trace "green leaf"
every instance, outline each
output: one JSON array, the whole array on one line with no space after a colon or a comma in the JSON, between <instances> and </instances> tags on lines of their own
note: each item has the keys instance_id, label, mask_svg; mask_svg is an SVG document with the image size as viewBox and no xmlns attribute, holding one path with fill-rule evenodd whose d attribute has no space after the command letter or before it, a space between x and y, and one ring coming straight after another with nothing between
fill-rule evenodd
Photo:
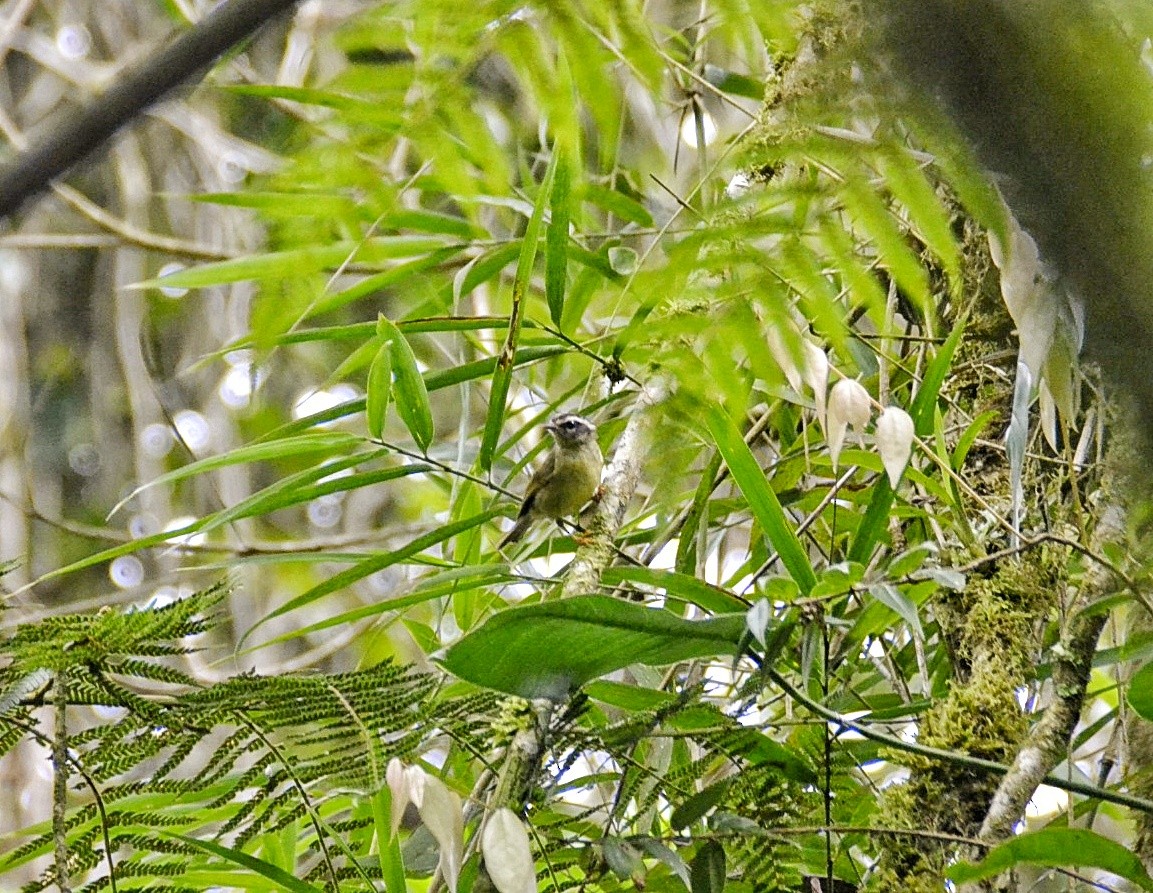
<instances>
[{"instance_id":1,"label":"green leaf","mask_svg":"<svg viewBox=\"0 0 1153 893\"><path fill-rule=\"evenodd\" d=\"M871 596L897 614L903 620L918 639L924 638L916 605L896 587L889 583L878 583L869 587L868 591Z\"/></svg>"},{"instance_id":2,"label":"green leaf","mask_svg":"<svg viewBox=\"0 0 1153 893\"><path fill-rule=\"evenodd\" d=\"M951 367L953 357L965 331L966 320L962 318L955 325L952 331L935 355L929 364L911 404L909 412L914 421L915 431L918 437L927 437L932 434L934 415L941 387Z\"/></svg>"},{"instance_id":3,"label":"green leaf","mask_svg":"<svg viewBox=\"0 0 1153 893\"><path fill-rule=\"evenodd\" d=\"M953 469L959 471L963 466L973 444L993 420L999 416L996 410L989 410L979 415L965 430L957 441L950 458Z\"/></svg>"},{"instance_id":4,"label":"green leaf","mask_svg":"<svg viewBox=\"0 0 1153 893\"><path fill-rule=\"evenodd\" d=\"M172 483L233 465L262 461L272 461L319 453L348 451L361 444L361 439L351 434L341 433L317 432L256 443L193 462L165 474L133 490L110 510L109 516L113 515L126 503L142 492L153 487Z\"/></svg>"},{"instance_id":5,"label":"green leaf","mask_svg":"<svg viewBox=\"0 0 1153 893\"><path fill-rule=\"evenodd\" d=\"M487 522L503 513L503 508L494 508L478 515L458 522L445 525L419 537L400 549L366 557L350 568L335 575L326 581L297 596L266 615L246 633L245 638L262 624L313 602L320 598L361 580L383 569L410 559L427 549L450 539L471 528Z\"/></svg>"},{"instance_id":6,"label":"green leaf","mask_svg":"<svg viewBox=\"0 0 1153 893\"><path fill-rule=\"evenodd\" d=\"M511 383L511 375L533 268L540 241L544 210L552 192L561 153L554 151L543 181L540 187L522 240L512 291L512 305L506 338L497 362L490 391L489 409L478 455L478 466L483 471L489 470L503 427L507 396Z\"/></svg>"},{"instance_id":7,"label":"green leaf","mask_svg":"<svg viewBox=\"0 0 1153 893\"><path fill-rule=\"evenodd\" d=\"M381 117L380 104L358 97L320 89L281 85L228 85L225 89L234 93L265 98L287 100L303 104L315 105L354 113L358 117L368 116L369 120ZM392 117L396 112L391 112Z\"/></svg>"},{"instance_id":8,"label":"green leaf","mask_svg":"<svg viewBox=\"0 0 1153 893\"><path fill-rule=\"evenodd\" d=\"M557 168L550 201L551 215L546 234L545 279L545 290L550 316L554 324L559 326L563 315L567 270L569 234L571 181L572 177L571 162L566 152L557 149Z\"/></svg>"},{"instance_id":9,"label":"green leaf","mask_svg":"<svg viewBox=\"0 0 1153 893\"><path fill-rule=\"evenodd\" d=\"M718 841L709 839L701 845L691 863L691 893L722 893L726 879L726 860L724 848Z\"/></svg>"},{"instance_id":10,"label":"green leaf","mask_svg":"<svg viewBox=\"0 0 1153 893\"><path fill-rule=\"evenodd\" d=\"M639 583L663 589L668 597L685 601L714 614L738 612L749 608L745 600L722 588L686 574L640 566L622 565L606 569L602 578L603 583L610 586L625 582Z\"/></svg>"},{"instance_id":11,"label":"green leaf","mask_svg":"<svg viewBox=\"0 0 1153 893\"><path fill-rule=\"evenodd\" d=\"M391 792L387 785L383 785L371 799L372 816L377 838L377 857L385 887L386 893L407 893L407 883L399 836L391 834Z\"/></svg>"},{"instance_id":12,"label":"green leaf","mask_svg":"<svg viewBox=\"0 0 1153 893\"><path fill-rule=\"evenodd\" d=\"M678 699L675 694L659 690L605 680L596 680L585 685L585 693L592 699L629 711L650 711L672 706Z\"/></svg>"},{"instance_id":13,"label":"green leaf","mask_svg":"<svg viewBox=\"0 0 1153 893\"><path fill-rule=\"evenodd\" d=\"M392 385L392 369L391 346L389 342L384 342L380 346L370 366L367 378L366 409L366 421L369 435L378 440L382 438L386 412L390 400Z\"/></svg>"},{"instance_id":14,"label":"green leaf","mask_svg":"<svg viewBox=\"0 0 1153 893\"><path fill-rule=\"evenodd\" d=\"M996 876L1021 864L1030 864L1051 867L1091 867L1106 871L1130 881L1145 891L1153 891L1153 879L1145 870L1139 858L1125 846L1089 830L1064 827L1052 827L1018 836L995 847L979 863L962 862L949 867L945 874L955 883L962 884L975 882Z\"/></svg>"},{"instance_id":15,"label":"green leaf","mask_svg":"<svg viewBox=\"0 0 1153 893\"><path fill-rule=\"evenodd\" d=\"M479 256L476 260L464 267L454 283L454 298L458 299L472 292L475 288L498 274L520 254L520 246L514 242L490 250Z\"/></svg>"},{"instance_id":16,"label":"green leaf","mask_svg":"<svg viewBox=\"0 0 1153 893\"><path fill-rule=\"evenodd\" d=\"M395 398L397 412L422 451L426 452L434 437L434 424L425 380L417 365L415 356L408 341L394 323L382 315L378 319L378 332L385 345L389 347L393 379L392 392Z\"/></svg>"},{"instance_id":17,"label":"green leaf","mask_svg":"<svg viewBox=\"0 0 1153 893\"><path fill-rule=\"evenodd\" d=\"M240 850L222 846L213 842L200 840L190 836L179 834L170 834L170 836L198 849L254 872L292 893L323 893L322 888L311 885L297 878L293 875L270 863L245 853Z\"/></svg>"},{"instance_id":18,"label":"green leaf","mask_svg":"<svg viewBox=\"0 0 1153 893\"><path fill-rule=\"evenodd\" d=\"M661 862L679 879L687 890L691 888L690 873L688 867L677 853L658 840L645 836L631 838L631 842L645 853Z\"/></svg>"},{"instance_id":19,"label":"green leaf","mask_svg":"<svg viewBox=\"0 0 1153 893\"><path fill-rule=\"evenodd\" d=\"M761 78L751 77L726 69L721 68L707 63L704 68L704 76L707 81L722 91L734 95L740 96L760 102L764 100L765 94L765 83Z\"/></svg>"},{"instance_id":20,"label":"green leaf","mask_svg":"<svg viewBox=\"0 0 1153 893\"><path fill-rule=\"evenodd\" d=\"M950 368L955 351L964 333L965 323L964 318L955 325L949 336L930 362L910 407L910 412L917 436L924 438L932 433L936 406L942 384ZM889 515L895 494L886 476L880 476L874 485L872 497L850 547L848 555L849 560L867 565L874 547L887 527Z\"/></svg>"},{"instance_id":21,"label":"green leaf","mask_svg":"<svg viewBox=\"0 0 1153 893\"><path fill-rule=\"evenodd\" d=\"M706 422L720 452L772 547L779 553L782 563L801 590L802 595L807 595L817 581L809 559L779 501L752 453L735 425L721 406L711 403L705 410Z\"/></svg>"},{"instance_id":22,"label":"green leaf","mask_svg":"<svg viewBox=\"0 0 1153 893\"><path fill-rule=\"evenodd\" d=\"M446 248L445 240L423 236L388 236L359 241L344 241L328 245L287 250L199 265L135 284L135 288L200 288L243 281L298 278L354 260L359 263L376 264L401 258L420 257Z\"/></svg>"},{"instance_id":23,"label":"green leaf","mask_svg":"<svg viewBox=\"0 0 1153 893\"><path fill-rule=\"evenodd\" d=\"M687 828L699 820L723 799L732 783L732 778L728 778L708 786L693 795L673 810L670 819L670 826L674 829L683 829Z\"/></svg>"},{"instance_id":24,"label":"green leaf","mask_svg":"<svg viewBox=\"0 0 1153 893\"><path fill-rule=\"evenodd\" d=\"M350 196L327 193L251 192L247 193L205 193L188 196L193 201L227 206L259 209L271 215L339 216L353 213L358 206Z\"/></svg>"},{"instance_id":25,"label":"green leaf","mask_svg":"<svg viewBox=\"0 0 1153 893\"><path fill-rule=\"evenodd\" d=\"M873 240L881 263L887 268L895 281L927 318L936 311L931 300L928 274L908 245L904 236L886 205L868 184L857 178L847 178L841 191L842 198L856 221Z\"/></svg>"},{"instance_id":26,"label":"green leaf","mask_svg":"<svg viewBox=\"0 0 1153 893\"><path fill-rule=\"evenodd\" d=\"M560 701L586 682L635 663L662 666L684 660L736 653L744 626L743 613L700 621L683 620L668 612L609 597L593 595L510 608L497 614L449 648L442 659L443 666L458 677L482 686L528 698L542 697Z\"/></svg>"},{"instance_id":27,"label":"green leaf","mask_svg":"<svg viewBox=\"0 0 1153 893\"><path fill-rule=\"evenodd\" d=\"M1128 693L1128 700L1133 709L1140 715L1147 720L1153 721L1153 661L1142 667L1133 677L1130 683Z\"/></svg>"},{"instance_id":28,"label":"green leaf","mask_svg":"<svg viewBox=\"0 0 1153 893\"><path fill-rule=\"evenodd\" d=\"M894 195L908 210L912 225L924 242L940 259L951 282L955 285L959 283L961 259L949 216L933 188L916 162L903 150L896 149L885 154L883 168L886 183Z\"/></svg>"},{"instance_id":29,"label":"green leaf","mask_svg":"<svg viewBox=\"0 0 1153 893\"><path fill-rule=\"evenodd\" d=\"M631 842L610 836L601 839L599 843L605 862L613 873L621 880L628 881L639 875L643 876L644 868L640 852Z\"/></svg>"},{"instance_id":30,"label":"green leaf","mask_svg":"<svg viewBox=\"0 0 1153 893\"><path fill-rule=\"evenodd\" d=\"M382 272L366 276L346 289L318 297L309 308L305 318L309 319L324 316L355 301L382 293L389 288L417 277L420 273L435 268L460 254L460 247L446 247L406 262L390 265L388 269ZM291 344L294 337L301 337L299 332L289 332L277 337Z\"/></svg>"},{"instance_id":31,"label":"green leaf","mask_svg":"<svg viewBox=\"0 0 1153 893\"><path fill-rule=\"evenodd\" d=\"M653 219L650 213L638 202L617 190L603 187L592 184L585 184L579 193L584 201L597 205L612 214L624 220L645 228L653 226Z\"/></svg>"}]
</instances>

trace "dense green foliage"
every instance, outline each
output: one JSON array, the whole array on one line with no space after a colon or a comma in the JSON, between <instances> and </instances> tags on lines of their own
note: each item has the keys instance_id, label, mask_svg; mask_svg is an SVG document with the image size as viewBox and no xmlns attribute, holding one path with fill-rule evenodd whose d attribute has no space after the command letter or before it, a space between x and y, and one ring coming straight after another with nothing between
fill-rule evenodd
<instances>
[{"instance_id":1,"label":"dense green foliage","mask_svg":"<svg viewBox=\"0 0 1153 893\"><path fill-rule=\"evenodd\" d=\"M389 761L420 765L464 801L462 889L488 889L478 847L482 817L506 805L527 823L539 890L802 890L813 880L884 889L935 889L1005 836L980 830L992 796L1050 701L1069 701L1075 722L1090 684L1094 720L1060 742L1048 783L1068 796L1038 822L1109 818L1117 833L1023 837L993 852L989 872L1036 865L1103 869L1153 889L1141 863L1120 848L1153 804L1130 777L1100 774L1101 737L1129 721L1123 687L1149 640L1123 624L1142 598L1142 569L1102 520L1125 488L1101 457L1102 402L1088 385L1082 416L1063 420L1055 448L1038 434L1028 442L1026 515L1014 531L1003 433L1011 411L1015 345L986 236L1008 232L1002 202L945 123L907 116L879 70L861 61L854 10L732 0L652 11L641 3L375 3L315 35L317 63L298 84L257 77L242 58L223 61L198 98L277 159L229 191L193 185L174 199L190 220L262 222L263 246L228 246L174 270L157 244L131 294L143 297L159 390L222 374L242 396L216 434L138 480L126 469L96 513L135 512L160 493L178 521L94 548L72 541L14 596L56 587L98 591L107 565L128 558L158 564L186 591L86 614L66 608L16 618L0 637L0 753L35 743L55 755L55 784L68 783L66 812L0 839L0 875L35 891L70 881L83 889L435 889L446 873L427 814L390 822ZM541 525L513 555L495 548L540 445L538 427L557 411L579 411L598 422L602 448L639 468L639 486L614 464L605 505L624 487L625 520L597 518L583 537ZM863 384L866 420L846 432L836 382ZM894 460L879 418L886 408L916 433ZM195 321L241 317L241 329L206 345ZM1110 609L1113 640L1094 651ZM200 408L220 413L209 384Z\"/></svg>"}]
</instances>

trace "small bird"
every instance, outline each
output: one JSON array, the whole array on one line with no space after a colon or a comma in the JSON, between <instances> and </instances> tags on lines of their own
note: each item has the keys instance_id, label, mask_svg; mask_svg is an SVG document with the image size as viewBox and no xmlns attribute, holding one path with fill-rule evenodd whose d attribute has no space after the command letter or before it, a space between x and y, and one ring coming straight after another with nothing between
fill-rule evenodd
<instances>
[{"instance_id":1,"label":"small bird","mask_svg":"<svg viewBox=\"0 0 1153 893\"><path fill-rule=\"evenodd\" d=\"M543 428L553 437L554 442L544 460L534 473L526 489L516 522L500 543L500 548L519 541L535 520L543 518L559 519L576 513L593 498L599 486L603 465L603 456L596 439L596 425L576 414L561 414L553 417Z\"/></svg>"}]
</instances>

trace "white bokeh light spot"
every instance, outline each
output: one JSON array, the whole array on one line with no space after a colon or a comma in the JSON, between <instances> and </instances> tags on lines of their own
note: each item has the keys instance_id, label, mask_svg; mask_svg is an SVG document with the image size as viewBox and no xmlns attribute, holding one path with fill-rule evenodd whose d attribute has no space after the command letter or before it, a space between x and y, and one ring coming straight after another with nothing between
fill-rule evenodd
<instances>
[{"instance_id":1,"label":"white bokeh light spot","mask_svg":"<svg viewBox=\"0 0 1153 893\"><path fill-rule=\"evenodd\" d=\"M94 475L100 470L102 462L100 454L95 445L91 443L82 443L75 446L68 452L68 462L70 467L76 474L86 477L90 477Z\"/></svg>"},{"instance_id":2,"label":"white bokeh light spot","mask_svg":"<svg viewBox=\"0 0 1153 893\"><path fill-rule=\"evenodd\" d=\"M191 532L186 534L171 537L167 540L175 545L200 546L206 541L205 533ZM164 532L180 530L194 523L197 519L191 516L182 516L173 519L163 527Z\"/></svg>"},{"instance_id":3,"label":"white bokeh light spot","mask_svg":"<svg viewBox=\"0 0 1153 893\"><path fill-rule=\"evenodd\" d=\"M141 450L150 458L162 458L170 452L175 441L173 434L168 425L160 423L151 423L144 428L139 437Z\"/></svg>"},{"instance_id":4,"label":"white bokeh light spot","mask_svg":"<svg viewBox=\"0 0 1153 893\"><path fill-rule=\"evenodd\" d=\"M78 60L88 56L92 47L92 38L90 32L82 25L69 24L59 28L56 34L55 41L56 47L62 56L70 60Z\"/></svg>"},{"instance_id":5,"label":"white bokeh light spot","mask_svg":"<svg viewBox=\"0 0 1153 893\"><path fill-rule=\"evenodd\" d=\"M318 497L310 503L307 510L309 521L313 526L326 529L334 526L340 522L343 514L343 510L340 499L329 495Z\"/></svg>"},{"instance_id":6,"label":"white bokeh light spot","mask_svg":"<svg viewBox=\"0 0 1153 893\"><path fill-rule=\"evenodd\" d=\"M240 409L248 406L255 386L259 386L261 379L259 372L254 370L250 365L241 363L232 366L221 382L218 393L222 402L231 408Z\"/></svg>"},{"instance_id":7,"label":"white bokeh light spot","mask_svg":"<svg viewBox=\"0 0 1153 893\"><path fill-rule=\"evenodd\" d=\"M360 396L360 392L351 385L339 384L327 389L319 389L306 391L298 397L294 404L292 416L296 419L301 419L327 410L356 399Z\"/></svg>"},{"instance_id":8,"label":"white bokeh light spot","mask_svg":"<svg viewBox=\"0 0 1153 893\"><path fill-rule=\"evenodd\" d=\"M109 576L114 585L123 589L133 588L140 585L144 581L145 571L144 566L140 559L133 555L116 557L109 565Z\"/></svg>"},{"instance_id":9,"label":"white bokeh light spot","mask_svg":"<svg viewBox=\"0 0 1153 893\"><path fill-rule=\"evenodd\" d=\"M199 412L192 410L183 410L175 414L173 420L177 431L182 441L194 452L200 451L209 445L211 438L211 428L206 418Z\"/></svg>"},{"instance_id":10,"label":"white bokeh light spot","mask_svg":"<svg viewBox=\"0 0 1153 893\"><path fill-rule=\"evenodd\" d=\"M680 133L682 141L689 147L693 149L698 149L697 115L692 114L686 114L681 124ZM710 146L717 136L717 128L711 116L707 111L702 109L699 114L704 146Z\"/></svg>"},{"instance_id":11,"label":"white bokeh light spot","mask_svg":"<svg viewBox=\"0 0 1153 893\"><path fill-rule=\"evenodd\" d=\"M178 298L188 294L188 288L160 285L159 290L162 295L172 298ZM176 273L185 269L183 264L176 262L171 262L162 266L158 272L158 278L162 278Z\"/></svg>"}]
</instances>

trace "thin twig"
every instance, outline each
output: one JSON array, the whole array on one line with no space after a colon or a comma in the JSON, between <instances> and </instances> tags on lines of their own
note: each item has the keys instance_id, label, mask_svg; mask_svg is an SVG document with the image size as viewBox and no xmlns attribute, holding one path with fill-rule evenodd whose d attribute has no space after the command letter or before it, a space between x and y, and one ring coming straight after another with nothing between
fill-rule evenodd
<instances>
[{"instance_id":1,"label":"thin twig","mask_svg":"<svg viewBox=\"0 0 1153 893\"><path fill-rule=\"evenodd\" d=\"M914 743L877 730L866 724L849 719L809 697L790 683L773 667L765 667L764 671L773 683L777 685L788 695L822 717L846 730L854 731L866 738L886 745L896 750L999 775L1007 773L1011 768L1003 764L953 751ZM1132 795L1121 793L1047 774L1043 779L1044 783L1069 792L1126 806L1153 816L1153 801Z\"/></svg>"},{"instance_id":2,"label":"thin twig","mask_svg":"<svg viewBox=\"0 0 1153 893\"><path fill-rule=\"evenodd\" d=\"M67 673L64 668L56 672L53 683L52 700L55 714L52 747L53 773L53 796L52 823L54 847L54 863L57 885L61 893L72 893L69 882L67 833L68 749L68 737L66 717L67 702Z\"/></svg>"}]
</instances>

